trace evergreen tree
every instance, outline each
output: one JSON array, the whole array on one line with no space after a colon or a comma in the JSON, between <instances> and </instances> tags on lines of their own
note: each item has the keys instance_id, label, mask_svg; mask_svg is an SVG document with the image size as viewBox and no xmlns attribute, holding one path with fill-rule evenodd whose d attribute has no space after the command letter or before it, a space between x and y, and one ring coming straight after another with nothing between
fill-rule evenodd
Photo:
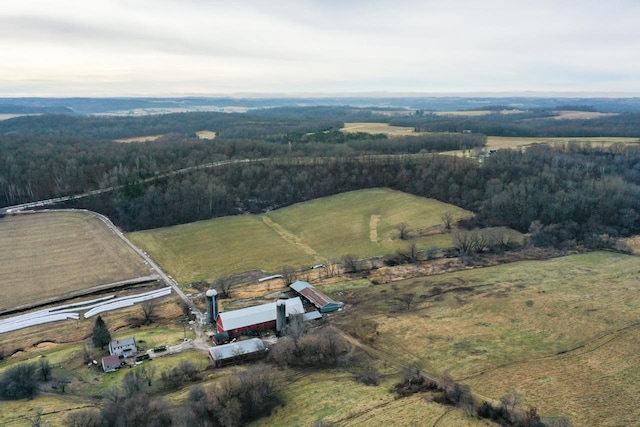
<instances>
[{"instance_id":1,"label":"evergreen tree","mask_svg":"<svg viewBox=\"0 0 640 427\"><path fill-rule=\"evenodd\" d=\"M93 345L102 349L111 341L111 336L107 326L103 319L99 315L95 323L93 330L92 337Z\"/></svg>"}]
</instances>

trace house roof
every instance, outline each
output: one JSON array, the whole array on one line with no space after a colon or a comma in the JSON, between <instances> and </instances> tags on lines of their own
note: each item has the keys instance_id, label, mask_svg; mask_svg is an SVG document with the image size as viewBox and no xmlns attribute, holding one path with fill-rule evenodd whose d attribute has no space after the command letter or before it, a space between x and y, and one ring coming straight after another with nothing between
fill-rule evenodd
<instances>
[{"instance_id":1,"label":"house roof","mask_svg":"<svg viewBox=\"0 0 640 427\"><path fill-rule=\"evenodd\" d=\"M214 361L219 361L236 357L240 355L253 353L266 350L262 340L258 338L252 338L254 339L245 340L213 347L209 347L209 352Z\"/></svg>"},{"instance_id":2,"label":"house roof","mask_svg":"<svg viewBox=\"0 0 640 427\"><path fill-rule=\"evenodd\" d=\"M110 347L121 346L135 346L135 340L133 337L130 337L119 340L115 340L110 342Z\"/></svg>"},{"instance_id":3,"label":"house roof","mask_svg":"<svg viewBox=\"0 0 640 427\"><path fill-rule=\"evenodd\" d=\"M298 281L290 285L291 288L298 293L303 296L310 302L322 311L331 311L339 308L340 304L321 292L316 288L307 282Z\"/></svg>"},{"instance_id":4,"label":"house roof","mask_svg":"<svg viewBox=\"0 0 640 427\"><path fill-rule=\"evenodd\" d=\"M219 318L224 331L228 331L240 328L247 327L276 320L276 303L274 302L232 311L220 313ZM302 302L299 297L286 300L286 312L287 318L290 314L299 313L304 313Z\"/></svg>"},{"instance_id":5,"label":"house roof","mask_svg":"<svg viewBox=\"0 0 640 427\"><path fill-rule=\"evenodd\" d=\"M106 356L102 358L102 363L103 367L118 365L120 364L120 360L118 355L109 355L111 356Z\"/></svg>"}]
</instances>

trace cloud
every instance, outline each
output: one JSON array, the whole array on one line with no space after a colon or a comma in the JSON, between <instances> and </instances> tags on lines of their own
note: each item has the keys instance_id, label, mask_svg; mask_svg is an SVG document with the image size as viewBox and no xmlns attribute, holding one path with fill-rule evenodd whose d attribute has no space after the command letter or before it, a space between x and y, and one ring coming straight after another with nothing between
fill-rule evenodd
<instances>
[{"instance_id":1,"label":"cloud","mask_svg":"<svg viewBox=\"0 0 640 427\"><path fill-rule=\"evenodd\" d=\"M640 90L637 76L640 70L640 28L633 19L640 14L640 4L634 1L612 0L605 3L591 0L578 3L542 0L535 2L497 0L401 1L257 1L229 2L197 0L172 0L140 1L109 0L94 2L24 0L10 3L0 11L0 73L4 94L33 92L63 95L71 90L95 93L131 94L132 87L142 94L217 93L228 91L277 91L316 92L397 90L419 92L505 90Z\"/></svg>"}]
</instances>

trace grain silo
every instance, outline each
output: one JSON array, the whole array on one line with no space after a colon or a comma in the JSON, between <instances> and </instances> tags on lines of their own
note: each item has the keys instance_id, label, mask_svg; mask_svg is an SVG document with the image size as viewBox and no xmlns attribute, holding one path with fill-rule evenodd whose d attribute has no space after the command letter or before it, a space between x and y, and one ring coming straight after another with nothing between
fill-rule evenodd
<instances>
[{"instance_id":1,"label":"grain silo","mask_svg":"<svg viewBox=\"0 0 640 427\"><path fill-rule=\"evenodd\" d=\"M281 336L286 325L286 317L287 319L286 310L286 299L279 299L276 304L276 332L278 336Z\"/></svg>"},{"instance_id":2,"label":"grain silo","mask_svg":"<svg viewBox=\"0 0 640 427\"><path fill-rule=\"evenodd\" d=\"M217 320L218 316L218 311L217 290L211 289L205 293L206 299L207 319L210 324L215 324Z\"/></svg>"}]
</instances>

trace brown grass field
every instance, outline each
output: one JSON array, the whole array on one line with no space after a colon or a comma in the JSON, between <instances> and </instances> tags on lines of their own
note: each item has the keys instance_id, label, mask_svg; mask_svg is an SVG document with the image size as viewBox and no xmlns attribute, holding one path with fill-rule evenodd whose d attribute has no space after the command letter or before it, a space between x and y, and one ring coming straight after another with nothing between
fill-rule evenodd
<instances>
[{"instance_id":1,"label":"brown grass field","mask_svg":"<svg viewBox=\"0 0 640 427\"><path fill-rule=\"evenodd\" d=\"M373 134L385 134L389 136L396 136L419 135L423 133L419 132L415 132L414 128L410 127L391 126L386 123L367 123L356 122L352 123L345 123L343 128L339 130L343 132L352 133L363 132Z\"/></svg>"},{"instance_id":2,"label":"brown grass field","mask_svg":"<svg viewBox=\"0 0 640 427\"><path fill-rule=\"evenodd\" d=\"M3 297L0 303L0 310L33 302L35 297L43 299L95 286L148 275L150 271L141 258L102 223L98 218L83 212L50 212L45 213L10 216L0 219L0 293Z\"/></svg>"},{"instance_id":3,"label":"brown grass field","mask_svg":"<svg viewBox=\"0 0 640 427\"><path fill-rule=\"evenodd\" d=\"M640 275L638 257L607 252L595 252L541 261L528 261L407 280L390 284L372 285L366 280L325 285L323 290L348 304L345 315L334 317L341 328L359 337L400 362L420 367L427 372L438 374L449 372L454 379L469 384L478 397L495 401L510 391L516 391L522 396L523 408L535 405L543 416L566 416L576 425L638 425L640 411L635 398L640 392L640 360L637 356L637 344L640 338ZM406 293L415 293L414 305L409 312L394 299Z\"/></svg>"},{"instance_id":4,"label":"brown grass field","mask_svg":"<svg viewBox=\"0 0 640 427\"><path fill-rule=\"evenodd\" d=\"M207 130L204 130L196 132L197 137L201 139L211 140L216 138L216 133L215 131Z\"/></svg>"},{"instance_id":5,"label":"brown grass field","mask_svg":"<svg viewBox=\"0 0 640 427\"><path fill-rule=\"evenodd\" d=\"M155 141L165 135L161 134L158 134L160 135L151 135L143 136L128 138L115 139L114 142L123 143L151 142Z\"/></svg>"},{"instance_id":6,"label":"brown grass field","mask_svg":"<svg viewBox=\"0 0 640 427\"><path fill-rule=\"evenodd\" d=\"M606 117L615 116L619 113L603 113L599 112L577 111L557 111L556 119L590 119Z\"/></svg>"}]
</instances>

